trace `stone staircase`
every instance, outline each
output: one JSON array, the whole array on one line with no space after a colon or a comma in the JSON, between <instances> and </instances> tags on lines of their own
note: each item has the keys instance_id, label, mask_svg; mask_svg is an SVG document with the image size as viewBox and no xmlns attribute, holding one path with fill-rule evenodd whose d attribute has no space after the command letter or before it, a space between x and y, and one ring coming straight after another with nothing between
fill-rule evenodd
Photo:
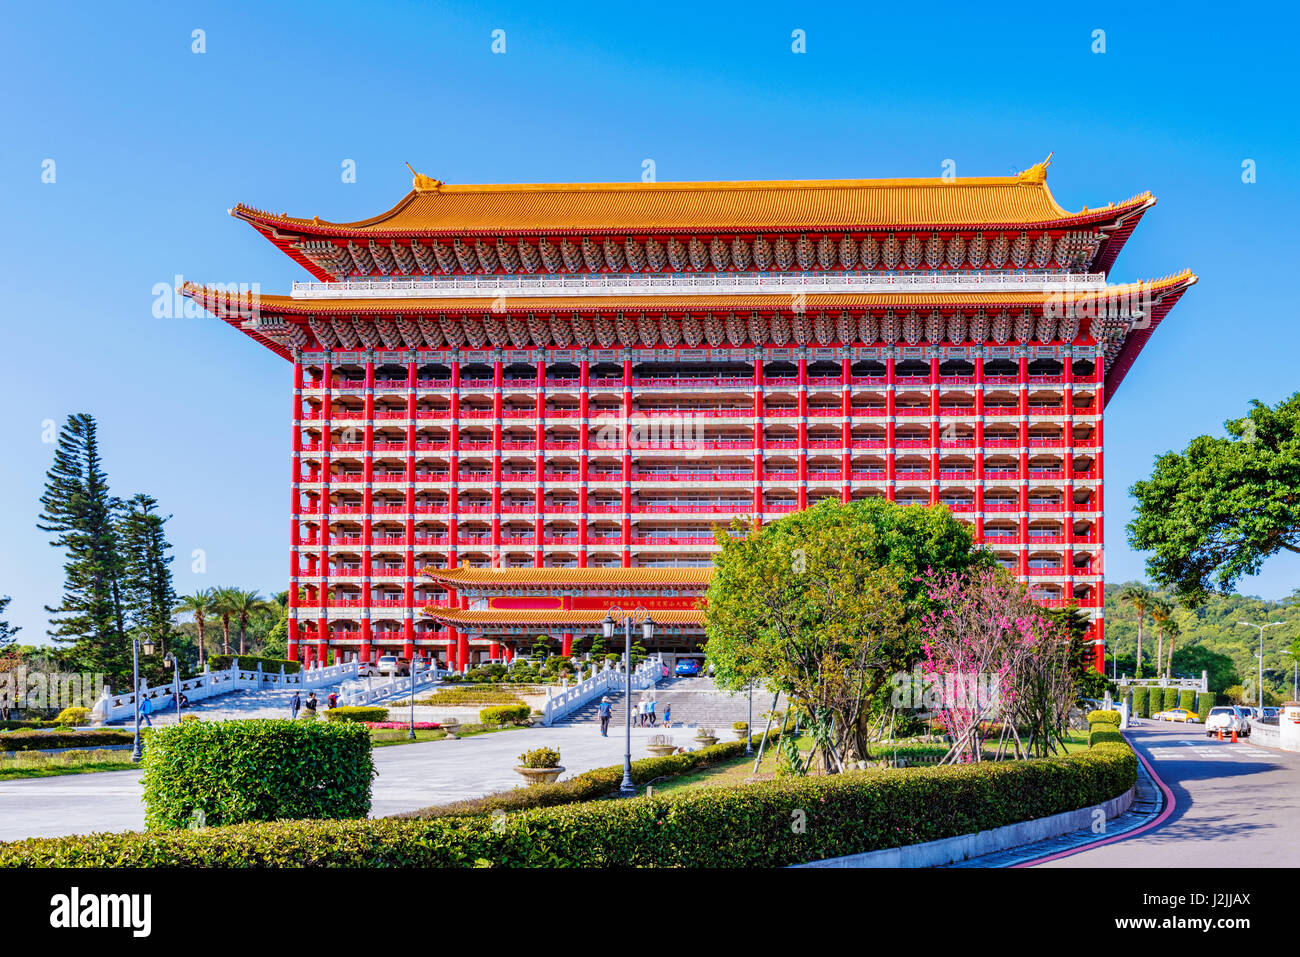
<instances>
[{"instance_id":1,"label":"stone staircase","mask_svg":"<svg viewBox=\"0 0 1300 957\"><path fill-rule=\"evenodd\" d=\"M746 693L732 694L718 689L711 678L674 678L659 683L653 694L660 726L665 706L671 707L670 718L673 727L709 727L719 731L729 730L734 722L748 720L749 700ZM598 724L598 698L556 722L557 726L571 724ZM753 699L753 724L757 733L764 725L763 713L770 708L772 699L769 693L756 688ZM607 695L615 708L611 726L621 726L623 721L624 693L618 692ZM633 720L637 719L635 707L648 692L633 692ZM784 707L784 700L777 706Z\"/></svg>"}]
</instances>

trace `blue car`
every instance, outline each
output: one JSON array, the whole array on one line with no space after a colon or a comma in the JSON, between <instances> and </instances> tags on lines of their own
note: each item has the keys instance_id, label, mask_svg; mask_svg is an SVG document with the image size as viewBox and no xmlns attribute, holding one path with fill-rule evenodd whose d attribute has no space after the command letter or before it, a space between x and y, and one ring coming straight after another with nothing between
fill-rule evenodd
<instances>
[{"instance_id":1,"label":"blue car","mask_svg":"<svg viewBox=\"0 0 1300 957\"><path fill-rule=\"evenodd\" d=\"M702 660L695 658L683 658L676 661L675 668L675 674L678 676L695 676L700 674L702 670Z\"/></svg>"}]
</instances>

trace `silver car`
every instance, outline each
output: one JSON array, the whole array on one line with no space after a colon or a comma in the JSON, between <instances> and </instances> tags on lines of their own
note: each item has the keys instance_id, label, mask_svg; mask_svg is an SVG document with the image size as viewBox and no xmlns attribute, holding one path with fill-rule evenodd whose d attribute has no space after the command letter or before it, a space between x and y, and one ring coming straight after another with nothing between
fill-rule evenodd
<instances>
[{"instance_id":1,"label":"silver car","mask_svg":"<svg viewBox=\"0 0 1300 957\"><path fill-rule=\"evenodd\" d=\"M1249 727L1248 720L1239 708L1232 706L1218 706L1210 709L1205 722L1206 737L1214 737L1220 730L1226 735L1235 731L1240 735L1248 732Z\"/></svg>"}]
</instances>

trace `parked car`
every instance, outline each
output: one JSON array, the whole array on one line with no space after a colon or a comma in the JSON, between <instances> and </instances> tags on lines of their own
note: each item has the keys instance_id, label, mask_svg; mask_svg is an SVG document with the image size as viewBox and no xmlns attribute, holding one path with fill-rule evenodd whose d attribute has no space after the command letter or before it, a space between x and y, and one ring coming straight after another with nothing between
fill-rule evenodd
<instances>
[{"instance_id":1,"label":"parked car","mask_svg":"<svg viewBox=\"0 0 1300 957\"><path fill-rule=\"evenodd\" d=\"M411 662L407 659L392 655L383 655L378 660L375 667L376 673L385 675L408 676L411 670Z\"/></svg>"},{"instance_id":2,"label":"parked car","mask_svg":"<svg viewBox=\"0 0 1300 957\"><path fill-rule=\"evenodd\" d=\"M676 661L675 668L675 674L678 676L696 676L701 673L703 664L701 660L697 658L681 658Z\"/></svg>"},{"instance_id":3,"label":"parked car","mask_svg":"<svg viewBox=\"0 0 1300 957\"><path fill-rule=\"evenodd\" d=\"M377 673L377 669L376 665L370 662L359 662L357 676L363 678Z\"/></svg>"},{"instance_id":4,"label":"parked car","mask_svg":"<svg viewBox=\"0 0 1300 957\"><path fill-rule=\"evenodd\" d=\"M1240 735L1248 732L1248 720L1238 708L1231 706L1219 706L1211 708L1205 722L1206 736L1213 736L1221 730L1226 734L1230 734L1234 730Z\"/></svg>"},{"instance_id":5,"label":"parked car","mask_svg":"<svg viewBox=\"0 0 1300 957\"><path fill-rule=\"evenodd\" d=\"M1276 719L1280 717L1281 709L1277 707L1267 706L1262 709L1264 719Z\"/></svg>"},{"instance_id":6,"label":"parked car","mask_svg":"<svg viewBox=\"0 0 1300 957\"><path fill-rule=\"evenodd\" d=\"M1156 719L1174 722L1181 722L1186 723L1199 721L1199 717L1196 713L1184 708L1175 708L1165 711L1159 712L1153 716Z\"/></svg>"},{"instance_id":7,"label":"parked car","mask_svg":"<svg viewBox=\"0 0 1300 957\"><path fill-rule=\"evenodd\" d=\"M1242 727L1238 733L1242 736L1249 737L1251 726L1251 720L1258 717L1257 709L1243 706L1236 706L1238 712L1242 718Z\"/></svg>"}]
</instances>

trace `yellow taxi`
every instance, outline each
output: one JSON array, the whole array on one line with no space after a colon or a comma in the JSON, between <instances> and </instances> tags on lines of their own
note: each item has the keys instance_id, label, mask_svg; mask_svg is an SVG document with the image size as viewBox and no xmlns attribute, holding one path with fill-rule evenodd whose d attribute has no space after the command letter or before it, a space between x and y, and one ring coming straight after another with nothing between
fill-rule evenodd
<instances>
[{"instance_id":1,"label":"yellow taxi","mask_svg":"<svg viewBox=\"0 0 1300 957\"><path fill-rule=\"evenodd\" d=\"M1199 717L1197 713L1184 708L1176 708L1156 713L1153 717L1159 720L1165 720L1173 722L1182 722L1186 723L1199 721Z\"/></svg>"}]
</instances>

